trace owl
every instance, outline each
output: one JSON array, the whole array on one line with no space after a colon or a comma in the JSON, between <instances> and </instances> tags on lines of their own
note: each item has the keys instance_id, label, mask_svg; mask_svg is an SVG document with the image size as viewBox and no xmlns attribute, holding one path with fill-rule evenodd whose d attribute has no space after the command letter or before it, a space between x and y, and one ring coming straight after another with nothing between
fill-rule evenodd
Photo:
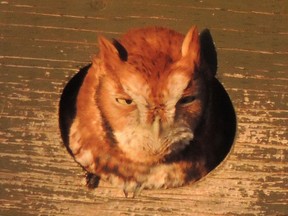
<instances>
[{"instance_id":1,"label":"owl","mask_svg":"<svg viewBox=\"0 0 288 216\"><path fill-rule=\"evenodd\" d=\"M205 29L199 35L197 27L193 26L186 35L182 34L170 29L159 27L149 27L130 30L119 39L109 40L102 36L99 37L99 53L92 58L92 63L81 69L68 83L64 89L60 100L59 111L59 124L63 141L68 151L73 157L87 172L87 183L89 187L96 187L100 179L122 188L126 197L131 193L135 197L144 189L153 189L177 187L195 182L215 168L226 156L232 144L236 126L235 113L229 97L224 88L216 78L217 64L217 56L214 44L209 30Z\"/></svg>"}]
</instances>

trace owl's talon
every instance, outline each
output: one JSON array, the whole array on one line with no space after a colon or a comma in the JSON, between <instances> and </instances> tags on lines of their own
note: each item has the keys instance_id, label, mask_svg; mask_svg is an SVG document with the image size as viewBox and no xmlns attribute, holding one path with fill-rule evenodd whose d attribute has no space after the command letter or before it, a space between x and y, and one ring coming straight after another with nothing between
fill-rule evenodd
<instances>
[{"instance_id":1,"label":"owl's talon","mask_svg":"<svg viewBox=\"0 0 288 216\"><path fill-rule=\"evenodd\" d=\"M144 184L140 185L137 185L133 193L133 198L135 198L139 196L143 190L144 188Z\"/></svg>"},{"instance_id":2,"label":"owl's talon","mask_svg":"<svg viewBox=\"0 0 288 216\"><path fill-rule=\"evenodd\" d=\"M132 198L135 198L140 195L140 194L144 188L144 186L145 185L134 182L130 183L132 182L126 182L124 185L123 190L125 197L128 198L129 196L129 192L132 192Z\"/></svg>"},{"instance_id":3,"label":"owl's talon","mask_svg":"<svg viewBox=\"0 0 288 216\"><path fill-rule=\"evenodd\" d=\"M131 185L129 185L129 182L125 182L123 187L123 191L126 198L130 197L129 196L129 192L131 191Z\"/></svg>"},{"instance_id":4,"label":"owl's talon","mask_svg":"<svg viewBox=\"0 0 288 216\"><path fill-rule=\"evenodd\" d=\"M123 192L125 196L125 198L128 198L129 193L126 189L125 187L123 190Z\"/></svg>"},{"instance_id":5,"label":"owl's talon","mask_svg":"<svg viewBox=\"0 0 288 216\"><path fill-rule=\"evenodd\" d=\"M128 198L128 194L129 196L128 192L128 190L127 192L124 188L123 191L123 192L125 196L125 198Z\"/></svg>"}]
</instances>

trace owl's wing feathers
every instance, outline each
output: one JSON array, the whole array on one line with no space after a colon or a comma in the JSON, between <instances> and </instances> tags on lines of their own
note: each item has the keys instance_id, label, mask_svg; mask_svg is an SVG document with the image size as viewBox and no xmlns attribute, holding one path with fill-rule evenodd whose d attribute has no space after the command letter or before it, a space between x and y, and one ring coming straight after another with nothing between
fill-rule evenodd
<instances>
[{"instance_id":1,"label":"owl's wing feathers","mask_svg":"<svg viewBox=\"0 0 288 216\"><path fill-rule=\"evenodd\" d=\"M88 65L80 69L80 71L76 74L73 77L67 84L64 89L61 96L59 104L59 124L61 135L63 142L67 149L70 154L73 155L69 147L69 138L70 128L76 115L76 106L77 96L81 86L87 73L88 73L88 69L90 68L91 64Z\"/></svg>"}]
</instances>

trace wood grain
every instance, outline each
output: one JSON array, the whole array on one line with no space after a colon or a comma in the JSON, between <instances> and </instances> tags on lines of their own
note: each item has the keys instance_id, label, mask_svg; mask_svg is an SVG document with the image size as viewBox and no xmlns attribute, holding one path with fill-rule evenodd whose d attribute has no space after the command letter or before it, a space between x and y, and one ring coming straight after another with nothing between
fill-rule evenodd
<instances>
[{"instance_id":1,"label":"wood grain","mask_svg":"<svg viewBox=\"0 0 288 216\"><path fill-rule=\"evenodd\" d=\"M2 0L0 4L0 158L0 215L167 215L288 215L288 135L287 131L288 119L288 38L288 4L287 0L200 1L152 0L148 1L86 0L41 1L33 0ZM61 142L58 129L57 112L60 94L65 84L78 68L88 63L92 55L97 52L97 36L101 34L115 39L130 28L151 25L165 26L185 33L194 23L201 29L208 27L211 31L218 49L219 68L218 77L229 93L236 109L238 121L237 136L232 150L223 163L202 180L192 185L174 189L144 191L142 195L135 199L125 199L120 189L111 187L103 181L97 190L88 190L83 184L83 173L66 151Z\"/></svg>"}]
</instances>

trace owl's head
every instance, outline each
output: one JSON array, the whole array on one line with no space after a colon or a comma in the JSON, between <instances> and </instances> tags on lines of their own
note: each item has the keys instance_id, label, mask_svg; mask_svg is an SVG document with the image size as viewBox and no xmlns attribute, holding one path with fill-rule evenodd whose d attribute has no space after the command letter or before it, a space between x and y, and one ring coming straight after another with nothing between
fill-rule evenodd
<instances>
[{"instance_id":1,"label":"owl's head","mask_svg":"<svg viewBox=\"0 0 288 216\"><path fill-rule=\"evenodd\" d=\"M136 32L133 37L133 32L119 41L111 42L101 36L99 40L100 53L98 60L101 66L101 74L99 78L99 85L96 91L96 103L100 110L104 121L110 128L116 143L128 158L141 162L155 162L164 160L166 156L178 153L190 144L194 137L194 132L205 109L207 98L207 83L215 74L216 70L206 67L207 63L203 58L201 46L201 39L195 26L184 36L161 29L147 29L147 34L142 35Z\"/></svg>"}]
</instances>

